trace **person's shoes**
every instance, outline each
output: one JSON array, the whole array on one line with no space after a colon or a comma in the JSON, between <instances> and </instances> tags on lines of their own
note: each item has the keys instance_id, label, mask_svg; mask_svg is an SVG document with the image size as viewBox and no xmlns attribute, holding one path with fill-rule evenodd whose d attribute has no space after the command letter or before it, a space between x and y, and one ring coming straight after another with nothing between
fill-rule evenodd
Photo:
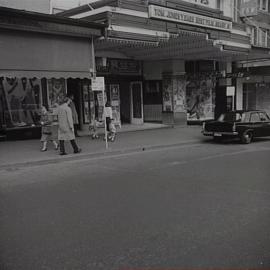
<instances>
[{"instance_id":1,"label":"person's shoes","mask_svg":"<svg viewBox=\"0 0 270 270\"><path fill-rule=\"evenodd\" d=\"M47 151L47 148L42 148L41 151L43 152Z\"/></svg>"},{"instance_id":2,"label":"person's shoes","mask_svg":"<svg viewBox=\"0 0 270 270\"><path fill-rule=\"evenodd\" d=\"M78 150L74 151L74 154L80 153L82 150L81 148L78 148Z\"/></svg>"},{"instance_id":3,"label":"person's shoes","mask_svg":"<svg viewBox=\"0 0 270 270\"><path fill-rule=\"evenodd\" d=\"M60 155L67 155L67 153L65 152L60 152L59 156Z\"/></svg>"}]
</instances>

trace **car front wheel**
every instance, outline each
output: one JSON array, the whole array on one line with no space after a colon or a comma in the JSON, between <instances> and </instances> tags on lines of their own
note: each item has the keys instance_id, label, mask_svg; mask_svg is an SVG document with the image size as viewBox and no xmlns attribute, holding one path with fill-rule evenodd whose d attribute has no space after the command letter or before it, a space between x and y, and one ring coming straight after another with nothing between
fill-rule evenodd
<instances>
[{"instance_id":1,"label":"car front wheel","mask_svg":"<svg viewBox=\"0 0 270 270\"><path fill-rule=\"evenodd\" d=\"M245 144L247 144L251 143L253 136L252 132L246 132L242 134L241 138L241 142Z\"/></svg>"}]
</instances>

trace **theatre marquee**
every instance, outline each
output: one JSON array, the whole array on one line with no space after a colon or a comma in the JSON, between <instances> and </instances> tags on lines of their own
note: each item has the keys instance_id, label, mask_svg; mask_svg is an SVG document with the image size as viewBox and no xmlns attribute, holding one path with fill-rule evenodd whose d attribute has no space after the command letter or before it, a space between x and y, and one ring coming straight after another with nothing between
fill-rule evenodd
<instances>
[{"instance_id":1,"label":"theatre marquee","mask_svg":"<svg viewBox=\"0 0 270 270\"><path fill-rule=\"evenodd\" d=\"M149 17L152 18L165 20L170 21L187 24L198 26L226 31L231 31L232 27L232 22L224 20L218 19L191 13L173 9L157 6L153 5L149 5Z\"/></svg>"}]
</instances>

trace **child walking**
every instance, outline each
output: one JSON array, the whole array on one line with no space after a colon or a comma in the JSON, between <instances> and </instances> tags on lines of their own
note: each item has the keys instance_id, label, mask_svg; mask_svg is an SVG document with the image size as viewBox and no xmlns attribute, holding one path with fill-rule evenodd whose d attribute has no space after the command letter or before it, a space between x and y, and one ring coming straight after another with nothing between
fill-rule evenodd
<instances>
[{"instance_id":1,"label":"child walking","mask_svg":"<svg viewBox=\"0 0 270 270\"><path fill-rule=\"evenodd\" d=\"M41 132L42 134L41 138L42 146L41 150L42 152L47 151L47 145L48 141L52 141L54 146L54 149L57 150L58 148L57 137L57 133L56 131L57 127L52 123L54 122L53 115L48 112L45 106L42 106L41 111L41 122L42 128Z\"/></svg>"},{"instance_id":2,"label":"child walking","mask_svg":"<svg viewBox=\"0 0 270 270\"><path fill-rule=\"evenodd\" d=\"M113 142L115 140L116 134L116 130L115 126L113 122L112 109L111 105L109 101L107 101L105 105L104 112L104 116L106 123L107 130L108 134L108 140Z\"/></svg>"}]
</instances>

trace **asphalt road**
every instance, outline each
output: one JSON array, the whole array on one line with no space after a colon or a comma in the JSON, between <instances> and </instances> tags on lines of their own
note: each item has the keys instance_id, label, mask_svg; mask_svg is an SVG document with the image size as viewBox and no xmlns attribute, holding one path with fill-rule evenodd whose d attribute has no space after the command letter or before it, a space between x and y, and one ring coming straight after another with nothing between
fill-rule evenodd
<instances>
[{"instance_id":1,"label":"asphalt road","mask_svg":"<svg viewBox=\"0 0 270 270\"><path fill-rule=\"evenodd\" d=\"M121 154L109 157L87 158L55 164L0 170L0 270L105 270L124 269L156 270L210 268L270 268L270 139L257 141L249 145L234 143L217 144L210 141L192 144Z\"/></svg>"}]
</instances>

